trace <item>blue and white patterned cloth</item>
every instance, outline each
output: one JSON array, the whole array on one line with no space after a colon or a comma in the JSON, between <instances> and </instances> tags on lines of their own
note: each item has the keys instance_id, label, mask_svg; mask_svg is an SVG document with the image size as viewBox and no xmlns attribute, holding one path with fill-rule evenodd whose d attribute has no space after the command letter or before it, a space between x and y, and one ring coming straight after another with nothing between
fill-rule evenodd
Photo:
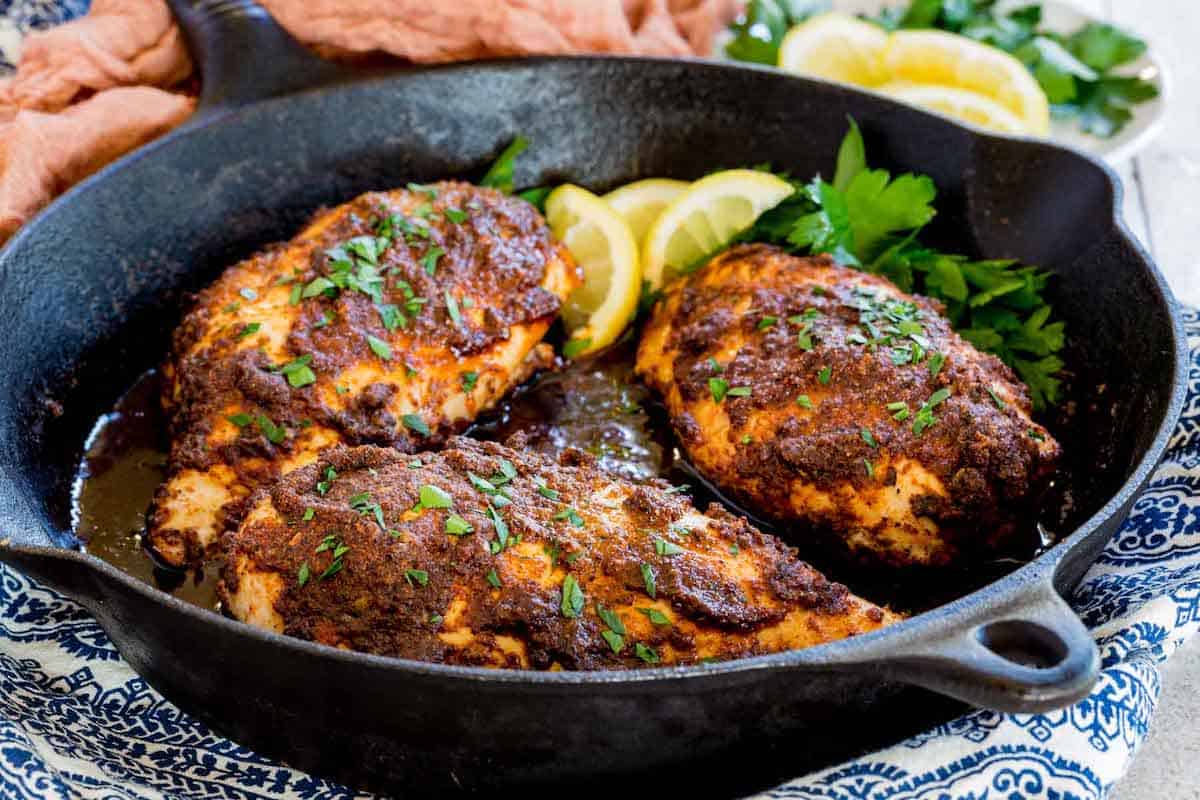
<instances>
[{"instance_id":1,"label":"blue and white patterned cloth","mask_svg":"<svg viewBox=\"0 0 1200 800\"><path fill-rule=\"evenodd\" d=\"M1120 778L1147 732L1159 692L1158 665L1200 627L1200 312L1188 311L1186 319L1192 355L1191 394L1167 456L1130 517L1077 590L1072 602L1094 633L1105 663L1100 683L1088 699L1064 711L1037 715L1010 715L979 711L870 756L793 780L761 797L838 800L990 800L994 798L1099 799ZM363 798L343 787L289 769L215 735L162 698L124 663L98 624L77 604L0 565L0 798L38 799L55 797L138 798ZM88 0L0 0L0 77L16 59L21 34L83 13Z\"/></svg>"}]
</instances>

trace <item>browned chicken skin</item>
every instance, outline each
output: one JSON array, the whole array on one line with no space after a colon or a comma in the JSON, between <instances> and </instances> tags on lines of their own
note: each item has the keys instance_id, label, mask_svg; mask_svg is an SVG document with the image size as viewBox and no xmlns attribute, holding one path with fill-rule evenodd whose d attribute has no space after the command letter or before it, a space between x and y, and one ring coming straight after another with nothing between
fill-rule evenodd
<instances>
[{"instance_id":1,"label":"browned chicken skin","mask_svg":"<svg viewBox=\"0 0 1200 800\"><path fill-rule=\"evenodd\" d=\"M582 452L568 449L559 461L490 443L458 437L443 452L408 455L381 448L338 449L255 494L243 524L226 538L227 557L221 591L228 611L245 622L334 646L442 663L540 669L610 669L738 657L808 646L873 630L897 617L856 597L803 563L784 544L715 506L704 515L662 482L639 486L597 470Z\"/></svg>"},{"instance_id":2,"label":"browned chicken skin","mask_svg":"<svg viewBox=\"0 0 1200 800\"><path fill-rule=\"evenodd\" d=\"M1011 369L957 336L932 300L905 295L884 278L837 266L829 258L799 258L767 245L737 246L669 288L644 329L636 370L664 399L676 431L690 459L702 473L753 512L786 523L799 522L836 539L862 560L893 565L941 565L1002 546L1027 527L1058 458L1059 446L1044 428L1031 420L1028 393Z\"/></svg>"},{"instance_id":3,"label":"browned chicken skin","mask_svg":"<svg viewBox=\"0 0 1200 800\"><path fill-rule=\"evenodd\" d=\"M565 248L554 241L540 214L524 200L462 183L440 183L408 190L368 194L320 214L296 238L235 265L203 292L175 335L173 353L164 367L164 396L172 440L167 480L158 493L149 531L149 543L165 561L179 566L202 558L225 527L236 524L248 493L287 471L314 461L321 450L337 443L387 445L409 451L441 443L553 357L549 347L538 343L581 276Z\"/></svg>"}]
</instances>

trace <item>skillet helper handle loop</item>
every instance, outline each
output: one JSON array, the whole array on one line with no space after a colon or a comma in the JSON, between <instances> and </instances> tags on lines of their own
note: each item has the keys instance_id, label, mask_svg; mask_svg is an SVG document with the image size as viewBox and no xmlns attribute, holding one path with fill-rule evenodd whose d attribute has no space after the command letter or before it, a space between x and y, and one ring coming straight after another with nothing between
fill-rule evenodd
<instances>
[{"instance_id":1,"label":"skillet helper handle loop","mask_svg":"<svg viewBox=\"0 0 1200 800\"><path fill-rule=\"evenodd\" d=\"M1087 697L1099 676L1100 656L1090 632L1046 577L1028 595L1000 610L985 610L986 620L957 627L907 652L892 662L897 678L964 701L972 705L1012 713L1038 713L1066 707Z\"/></svg>"},{"instance_id":2,"label":"skillet helper handle loop","mask_svg":"<svg viewBox=\"0 0 1200 800\"><path fill-rule=\"evenodd\" d=\"M206 117L216 111L229 109L264 99L333 82L344 76L344 69L315 55L299 43L260 5L252 0L167 0L200 74L202 86L197 116Z\"/></svg>"}]
</instances>

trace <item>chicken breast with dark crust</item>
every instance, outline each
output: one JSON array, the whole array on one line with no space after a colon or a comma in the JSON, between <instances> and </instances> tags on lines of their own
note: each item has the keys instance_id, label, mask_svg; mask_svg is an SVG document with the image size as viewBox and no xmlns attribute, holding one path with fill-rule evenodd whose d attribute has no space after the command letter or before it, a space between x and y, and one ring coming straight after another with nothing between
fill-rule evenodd
<instances>
[{"instance_id":1,"label":"chicken breast with dark crust","mask_svg":"<svg viewBox=\"0 0 1200 800\"><path fill-rule=\"evenodd\" d=\"M1043 427L1032 420L1027 391L1011 369L958 336L932 300L906 295L886 279L839 266L826 257L800 258L763 244L734 247L668 288L645 327L637 358L637 373L663 397L680 441L696 468L751 512L831 537L864 562L892 565L945 565L995 551L1027 531L1059 455L1059 446Z\"/></svg>"},{"instance_id":2,"label":"chicken breast with dark crust","mask_svg":"<svg viewBox=\"0 0 1200 800\"><path fill-rule=\"evenodd\" d=\"M164 561L177 566L201 560L224 528L237 524L244 501L253 489L315 460L319 451L337 443L374 443L411 451L440 443L553 358L548 345L538 344L581 275L564 247L554 241L537 209L519 198L461 183L440 183L401 191L368 194L318 215L296 238L234 265L203 292L175 334L173 352L162 370L171 441L167 480L158 493L149 528L149 544Z\"/></svg>"},{"instance_id":3,"label":"chicken breast with dark crust","mask_svg":"<svg viewBox=\"0 0 1200 800\"><path fill-rule=\"evenodd\" d=\"M254 495L244 522L225 538L226 560L221 587L223 602L233 617L268 629L342 648L449 664L541 669L612 669L724 659L808 646L874 630L897 617L856 597L803 563L785 545L714 505L705 515L663 482L639 486L598 470L582 451L567 450L559 461L497 444L457 438L443 452L409 455L374 447L335 450Z\"/></svg>"}]
</instances>

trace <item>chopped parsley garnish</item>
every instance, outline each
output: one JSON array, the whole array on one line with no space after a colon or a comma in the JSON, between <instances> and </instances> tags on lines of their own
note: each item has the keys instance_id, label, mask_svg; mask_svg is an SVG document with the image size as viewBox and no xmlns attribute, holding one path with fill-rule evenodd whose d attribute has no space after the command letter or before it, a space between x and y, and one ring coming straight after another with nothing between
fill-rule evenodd
<instances>
[{"instance_id":1,"label":"chopped parsley garnish","mask_svg":"<svg viewBox=\"0 0 1200 800\"><path fill-rule=\"evenodd\" d=\"M768 315L764 315L757 324L757 330L762 331L772 327L778 320L777 316Z\"/></svg>"},{"instance_id":2,"label":"chopped parsley garnish","mask_svg":"<svg viewBox=\"0 0 1200 800\"><path fill-rule=\"evenodd\" d=\"M461 209L451 207L446 209L443 213L448 220L454 224L460 224L468 218L469 214Z\"/></svg>"},{"instance_id":3,"label":"chopped parsley garnish","mask_svg":"<svg viewBox=\"0 0 1200 800\"><path fill-rule=\"evenodd\" d=\"M277 371L285 376L290 386L294 388L301 388L316 382L316 375L309 366L313 359L312 354L306 354L279 367Z\"/></svg>"},{"instance_id":4,"label":"chopped parsley garnish","mask_svg":"<svg viewBox=\"0 0 1200 800\"><path fill-rule=\"evenodd\" d=\"M671 620L657 608L648 607L646 608L637 608L638 611L648 617L649 621L653 624L658 625L671 625Z\"/></svg>"},{"instance_id":5,"label":"chopped parsley garnish","mask_svg":"<svg viewBox=\"0 0 1200 800\"><path fill-rule=\"evenodd\" d=\"M875 469L873 463L868 459L863 459L864 464L868 478L875 478Z\"/></svg>"},{"instance_id":6,"label":"chopped parsley garnish","mask_svg":"<svg viewBox=\"0 0 1200 800\"><path fill-rule=\"evenodd\" d=\"M447 252L442 248L438 246L431 246L421 259L420 262L426 273L431 276L435 274L439 259Z\"/></svg>"},{"instance_id":7,"label":"chopped parsley garnish","mask_svg":"<svg viewBox=\"0 0 1200 800\"><path fill-rule=\"evenodd\" d=\"M597 603L596 608L597 614L608 629L602 631L601 635L609 645L614 653L620 653L624 646L624 637L627 631L619 616L601 604Z\"/></svg>"},{"instance_id":8,"label":"chopped parsley garnish","mask_svg":"<svg viewBox=\"0 0 1200 800\"><path fill-rule=\"evenodd\" d=\"M258 332L261 328L261 323L257 322L252 322L247 324L246 324L236 336L237 339L243 339Z\"/></svg>"},{"instance_id":9,"label":"chopped parsley garnish","mask_svg":"<svg viewBox=\"0 0 1200 800\"><path fill-rule=\"evenodd\" d=\"M560 496L559 492L548 487L545 482L544 478L539 476L534 479L534 482L538 492L541 496L553 501L557 501Z\"/></svg>"},{"instance_id":10,"label":"chopped parsley garnish","mask_svg":"<svg viewBox=\"0 0 1200 800\"><path fill-rule=\"evenodd\" d=\"M706 362L715 373L719 374L724 371L724 367L713 357L709 357Z\"/></svg>"},{"instance_id":11,"label":"chopped parsley garnish","mask_svg":"<svg viewBox=\"0 0 1200 800\"><path fill-rule=\"evenodd\" d=\"M940 372L946 360L945 356L941 353L933 353L928 360L928 369L931 376L936 378Z\"/></svg>"},{"instance_id":12,"label":"chopped parsley garnish","mask_svg":"<svg viewBox=\"0 0 1200 800\"><path fill-rule=\"evenodd\" d=\"M661 556L672 556L682 553L683 549L673 543L659 537L654 540L654 545L656 553Z\"/></svg>"},{"instance_id":13,"label":"chopped parsley garnish","mask_svg":"<svg viewBox=\"0 0 1200 800\"><path fill-rule=\"evenodd\" d=\"M255 415L254 421L258 429L271 443L276 444L282 443L285 439L287 434L286 429L282 426L277 425L268 417L262 414Z\"/></svg>"},{"instance_id":14,"label":"chopped parsley garnish","mask_svg":"<svg viewBox=\"0 0 1200 800\"><path fill-rule=\"evenodd\" d=\"M388 343L383 340L369 334L365 337L369 347L375 355L384 360L391 360L392 356L392 351Z\"/></svg>"},{"instance_id":15,"label":"chopped parsley garnish","mask_svg":"<svg viewBox=\"0 0 1200 800\"><path fill-rule=\"evenodd\" d=\"M443 621L444 617L440 614L435 613L430 615L429 620L429 624L436 626L440 625Z\"/></svg>"},{"instance_id":16,"label":"chopped parsley garnish","mask_svg":"<svg viewBox=\"0 0 1200 800\"><path fill-rule=\"evenodd\" d=\"M734 543L729 546L729 550L730 554L737 556L740 552L740 548L738 544Z\"/></svg>"},{"instance_id":17,"label":"chopped parsley garnish","mask_svg":"<svg viewBox=\"0 0 1200 800\"><path fill-rule=\"evenodd\" d=\"M911 413L906 402L899 401L886 404L887 411L892 412L892 418L897 421L903 421L907 419Z\"/></svg>"},{"instance_id":18,"label":"chopped parsley garnish","mask_svg":"<svg viewBox=\"0 0 1200 800\"><path fill-rule=\"evenodd\" d=\"M493 495L498 492L497 487L489 481L479 476L472 472L468 472L468 478L474 488L486 494Z\"/></svg>"},{"instance_id":19,"label":"chopped parsley garnish","mask_svg":"<svg viewBox=\"0 0 1200 800\"><path fill-rule=\"evenodd\" d=\"M796 403L801 407L810 410L814 408L813 402L807 394L802 394L797 397Z\"/></svg>"},{"instance_id":20,"label":"chopped parsley garnish","mask_svg":"<svg viewBox=\"0 0 1200 800\"><path fill-rule=\"evenodd\" d=\"M453 500L450 494L438 487L430 484L423 484L419 490L419 506L424 509L444 509L451 508L453 504Z\"/></svg>"},{"instance_id":21,"label":"chopped parsley garnish","mask_svg":"<svg viewBox=\"0 0 1200 800\"><path fill-rule=\"evenodd\" d=\"M493 526L497 537L494 543L495 547L494 552L499 552L507 547L509 540L510 532L508 526L494 506L493 504L489 503L486 513Z\"/></svg>"},{"instance_id":22,"label":"chopped parsley garnish","mask_svg":"<svg viewBox=\"0 0 1200 800\"><path fill-rule=\"evenodd\" d=\"M402 415L402 422L405 427L422 436L427 437L431 435L431 430L421 417L416 414L410 413Z\"/></svg>"},{"instance_id":23,"label":"chopped parsley garnish","mask_svg":"<svg viewBox=\"0 0 1200 800\"><path fill-rule=\"evenodd\" d=\"M323 480L319 481L316 485L317 494L323 495L327 494L331 487L333 482L337 477L337 473L333 466L327 466L324 472Z\"/></svg>"},{"instance_id":24,"label":"chopped parsley garnish","mask_svg":"<svg viewBox=\"0 0 1200 800\"><path fill-rule=\"evenodd\" d=\"M740 441L744 446L753 442L753 437L749 434L744 434Z\"/></svg>"},{"instance_id":25,"label":"chopped parsley garnish","mask_svg":"<svg viewBox=\"0 0 1200 800\"><path fill-rule=\"evenodd\" d=\"M423 570L409 568L405 570L404 577L411 587L416 584L422 587L428 585L429 577L427 571Z\"/></svg>"},{"instance_id":26,"label":"chopped parsley garnish","mask_svg":"<svg viewBox=\"0 0 1200 800\"><path fill-rule=\"evenodd\" d=\"M495 161L479 181L480 186L498 189L503 192L511 194L514 188L514 168L516 158L529 147L529 141L523 136L517 136L500 154Z\"/></svg>"},{"instance_id":27,"label":"chopped parsley garnish","mask_svg":"<svg viewBox=\"0 0 1200 800\"><path fill-rule=\"evenodd\" d=\"M436 199L438 193L436 187L427 184L423 184L412 182L408 182L406 188L410 191L426 194L431 199Z\"/></svg>"},{"instance_id":28,"label":"chopped parsley garnish","mask_svg":"<svg viewBox=\"0 0 1200 800\"><path fill-rule=\"evenodd\" d=\"M235 313L239 310L241 306L240 302L235 301L226 305L222 310L226 313Z\"/></svg>"},{"instance_id":29,"label":"chopped parsley garnish","mask_svg":"<svg viewBox=\"0 0 1200 800\"><path fill-rule=\"evenodd\" d=\"M486 578L487 582L492 586L497 589L501 588L501 582L494 568L487 573Z\"/></svg>"},{"instance_id":30,"label":"chopped parsley garnish","mask_svg":"<svg viewBox=\"0 0 1200 800\"><path fill-rule=\"evenodd\" d=\"M472 525L462 517L457 514L450 514L445 521L445 532L451 535L458 536L462 536L471 533L474 529Z\"/></svg>"},{"instance_id":31,"label":"chopped parsley garnish","mask_svg":"<svg viewBox=\"0 0 1200 800\"><path fill-rule=\"evenodd\" d=\"M987 392L995 405L999 410L1003 410L1006 408L1006 404L991 387L985 387Z\"/></svg>"},{"instance_id":32,"label":"chopped parsley garnish","mask_svg":"<svg viewBox=\"0 0 1200 800\"><path fill-rule=\"evenodd\" d=\"M461 315L458 303L455 297L447 290L444 295L448 314L454 324L458 326L461 322Z\"/></svg>"},{"instance_id":33,"label":"chopped parsley garnish","mask_svg":"<svg viewBox=\"0 0 1200 800\"><path fill-rule=\"evenodd\" d=\"M619 654L623 650L625 642L623 636L610 629L605 629L601 631L601 635L615 654Z\"/></svg>"},{"instance_id":34,"label":"chopped parsley garnish","mask_svg":"<svg viewBox=\"0 0 1200 800\"><path fill-rule=\"evenodd\" d=\"M460 374L460 378L463 390L468 393L474 390L480 374L476 371L468 371Z\"/></svg>"},{"instance_id":35,"label":"chopped parsley garnish","mask_svg":"<svg viewBox=\"0 0 1200 800\"><path fill-rule=\"evenodd\" d=\"M308 583L311 574L309 562L306 559L300 566L297 575L297 583L298 587L303 587Z\"/></svg>"},{"instance_id":36,"label":"chopped parsley garnish","mask_svg":"<svg viewBox=\"0 0 1200 800\"><path fill-rule=\"evenodd\" d=\"M393 304L385 304L377 306L377 310L380 316L381 323L388 332L392 332L407 325L407 319L397 306Z\"/></svg>"},{"instance_id":37,"label":"chopped parsley garnish","mask_svg":"<svg viewBox=\"0 0 1200 800\"><path fill-rule=\"evenodd\" d=\"M652 566L646 563L642 563L640 567L645 589L647 593L652 599L656 599L656 577Z\"/></svg>"},{"instance_id":38,"label":"chopped parsley garnish","mask_svg":"<svg viewBox=\"0 0 1200 800\"><path fill-rule=\"evenodd\" d=\"M311 507L306 507L300 520L307 522L312 520L315 515L315 510Z\"/></svg>"},{"instance_id":39,"label":"chopped parsley garnish","mask_svg":"<svg viewBox=\"0 0 1200 800\"><path fill-rule=\"evenodd\" d=\"M747 386L741 386L739 387L732 387L727 390L726 395L730 397L747 397L751 395L751 387Z\"/></svg>"},{"instance_id":40,"label":"chopped parsley garnish","mask_svg":"<svg viewBox=\"0 0 1200 800\"><path fill-rule=\"evenodd\" d=\"M589 336L584 338L573 338L568 340L563 346L563 356L569 359L575 358L592 346L592 340Z\"/></svg>"},{"instance_id":41,"label":"chopped parsley garnish","mask_svg":"<svg viewBox=\"0 0 1200 800\"><path fill-rule=\"evenodd\" d=\"M584 594L577 581L573 575L567 574L564 579L562 585L562 594L560 608L562 615L567 618L576 618L583 609L585 602Z\"/></svg>"},{"instance_id":42,"label":"chopped parsley garnish","mask_svg":"<svg viewBox=\"0 0 1200 800\"><path fill-rule=\"evenodd\" d=\"M635 644L635 652L637 656L647 664L656 664L660 662L660 658L657 652L652 648L639 642Z\"/></svg>"},{"instance_id":43,"label":"chopped parsley garnish","mask_svg":"<svg viewBox=\"0 0 1200 800\"><path fill-rule=\"evenodd\" d=\"M832 371L830 366L823 366L818 372L817 376L819 382L823 385L827 385L831 382Z\"/></svg>"},{"instance_id":44,"label":"chopped parsley garnish","mask_svg":"<svg viewBox=\"0 0 1200 800\"><path fill-rule=\"evenodd\" d=\"M292 306L296 306L299 305L302 299L303 286L299 283L294 283L290 290L288 303Z\"/></svg>"},{"instance_id":45,"label":"chopped parsley garnish","mask_svg":"<svg viewBox=\"0 0 1200 800\"><path fill-rule=\"evenodd\" d=\"M239 428L245 427L253 421L252 417L248 414L239 412L226 417L226 419Z\"/></svg>"},{"instance_id":46,"label":"chopped parsley garnish","mask_svg":"<svg viewBox=\"0 0 1200 800\"><path fill-rule=\"evenodd\" d=\"M351 509L356 511L361 515L373 515L377 523L381 529L386 529L382 508L377 502L372 502L371 493L367 491L355 495L350 498L348 502Z\"/></svg>"},{"instance_id":47,"label":"chopped parsley garnish","mask_svg":"<svg viewBox=\"0 0 1200 800\"><path fill-rule=\"evenodd\" d=\"M872 433L868 428L864 427L860 431L860 435L864 442L873 449L877 449L879 447L878 443Z\"/></svg>"},{"instance_id":48,"label":"chopped parsley garnish","mask_svg":"<svg viewBox=\"0 0 1200 800\"><path fill-rule=\"evenodd\" d=\"M321 276L314 279L305 285L301 294L302 299L309 299L326 292L336 292L337 288L333 282L325 277Z\"/></svg>"},{"instance_id":49,"label":"chopped parsley garnish","mask_svg":"<svg viewBox=\"0 0 1200 800\"><path fill-rule=\"evenodd\" d=\"M914 434L919 436L937 421L933 413L935 408L951 396L951 390L943 388L934 392L915 414L913 419L912 430Z\"/></svg>"},{"instance_id":50,"label":"chopped parsley garnish","mask_svg":"<svg viewBox=\"0 0 1200 800\"><path fill-rule=\"evenodd\" d=\"M318 579L323 580L331 577L343 569L344 563L344 557L351 549L340 537L334 534L326 536L314 551L315 555L327 551L331 551L331 562L320 575Z\"/></svg>"},{"instance_id":51,"label":"chopped parsley garnish","mask_svg":"<svg viewBox=\"0 0 1200 800\"><path fill-rule=\"evenodd\" d=\"M708 379L708 387L715 403L721 403L728 392L729 386L727 381L721 378L712 377Z\"/></svg>"},{"instance_id":52,"label":"chopped parsley garnish","mask_svg":"<svg viewBox=\"0 0 1200 800\"><path fill-rule=\"evenodd\" d=\"M1032 428L1028 430L1028 435L1033 439L1037 441L1045 441L1046 438L1044 434L1037 430Z\"/></svg>"},{"instance_id":53,"label":"chopped parsley garnish","mask_svg":"<svg viewBox=\"0 0 1200 800\"><path fill-rule=\"evenodd\" d=\"M574 508L566 508L554 515L553 519L557 521L566 520L572 525L577 528L583 528L585 524L584 520Z\"/></svg>"}]
</instances>

